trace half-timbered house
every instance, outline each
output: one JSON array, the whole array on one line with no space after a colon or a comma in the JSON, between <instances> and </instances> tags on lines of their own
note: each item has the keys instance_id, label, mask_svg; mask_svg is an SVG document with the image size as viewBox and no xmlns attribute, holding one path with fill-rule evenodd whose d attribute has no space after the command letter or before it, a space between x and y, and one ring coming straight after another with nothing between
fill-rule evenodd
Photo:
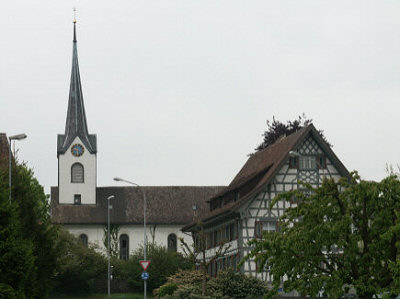
<instances>
[{"instance_id":1,"label":"half-timbered house","mask_svg":"<svg viewBox=\"0 0 400 299\"><path fill-rule=\"evenodd\" d=\"M279 218L288 206L297 204L294 199L293 202L280 201L271 210L270 205L273 198L281 192L302 188L300 181L309 183L315 186L321 184L323 177L330 177L338 179L349 174L347 170L312 124L288 136L284 136L268 147L250 156L242 168L227 187L209 200L209 213L199 220L184 227L182 231L195 233L199 230L199 221L206 236L207 258L210 259L214 256L216 248L223 242L230 246L228 251L209 266L208 272L212 275L216 275L219 270L230 267L249 275L258 277L264 280L270 280L267 269L258 274L256 262L249 260L239 270L237 265L241 258L247 254L251 248L247 245L248 241L261 236L263 231L277 231Z\"/></svg>"}]
</instances>

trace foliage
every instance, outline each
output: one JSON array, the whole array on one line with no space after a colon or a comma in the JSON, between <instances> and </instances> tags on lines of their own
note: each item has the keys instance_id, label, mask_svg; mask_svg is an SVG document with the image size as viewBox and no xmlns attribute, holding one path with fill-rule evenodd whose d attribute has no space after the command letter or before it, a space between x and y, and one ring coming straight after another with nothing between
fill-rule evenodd
<instances>
[{"instance_id":1,"label":"foliage","mask_svg":"<svg viewBox=\"0 0 400 299\"><path fill-rule=\"evenodd\" d=\"M312 119L307 119L304 113L303 115L298 116L298 118L292 121L287 121L286 124L278 120L276 120L274 116L272 123L267 119L267 130L262 134L263 138L263 142L255 148L256 152L260 151L268 146L273 144L282 136L287 136L299 130L304 127L306 127L312 123ZM323 134L322 130L318 131L327 144L331 146L327 141Z\"/></svg>"},{"instance_id":2,"label":"foliage","mask_svg":"<svg viewBox=\"0 0 400 299\"><path fill-rule=\"evenodd\" d=\"M174 274L168 277L167 279L168 283L174 283L179 285L183 284L187 285L191 284L193 285L197 285L201 284L203 278L202 273L200 270L179 270ZM211 276L207 276L207 280L209 280Z\"/></svg>"},{"instance_id":3,"label":"foliage","mask_svg":"<svg viewBox=\"0 0 400 299\"><path fill-rule=\"evenodd\" d=\"M23 228L18 214L17 205L15 201L10 202L9 198L8 187L5 182L5 175L1 174L0 187L0 283L0 298L22 297L24 293L30 294L29 288L30 284L30 276L35 274L34 264L35 260L33 253L33 242L22 237L22 232Z\"/></svg>"},{"instance_id":4,"label":"foliage","mask_svg":"<svg viewBox=\"0 0 400 299\"><path fill-rule=\"evenodd\" d=\"M120 226L117 224L110 224L110 256L113 257L118 257L119 253L119 234ZM105 248L108 248L108 225L104 225L103 229L104 233L103 240L103 244Z\"/></svg>"},{"instance_id":5,"label":"foliage","mask_svg":"<svg viewBox=\"0 0 400 299\"><path fill-rule=\"evenodd\" d=\"M172 295L174 292L178 287L179 286L175 283L167 283L160 287L158 292L158 296L161 297L168 295Z\"/></svg>"},{"instance_id":6,"label":"foliage","mask_svg":"<svg viewBox=\"0 0 400 299\"><path fill-rule=\"evenodd\" d=\"M208 292L213 295L220 294L215 297L221 298L261 298L267 290L267 285L262 281L254 277L249 277L243 274L236 273L231 269L227 269L218 273L217 277L211 280L208 285Z\"/></svg>"},{"instance_id":7,"label":"foliage","mask_svg":"<svg viewBox=\"0 0 400 299\"><path fill-rule=\"evenodd\" d=\"M167 277L175 273L180 269L189 269L193 267L192 263L183 257L180 253L168 251L165 247L156 244L148 243L147 250L147 259L152 261L147 270L150 276L147 282L147 289L150 291L160 286L166 282ZM133 289L137 290L143 290L143 281L141 278L141 274L143 271L138 261L143 260L143 246L131 253L129 260L125 262L112 260L114 268L114 275L115 279L126 280Z\"/></svg>"},{"instance_id":8,"label":"foliage","mask_svg":"<svg viewBox=\"0 0 400 299\"><path fill-rule=\"evenodd\" d=\"M11 202L9 198L8 179L8 169L0 169L0 276L0 280L3 284L2 291L10 290L6 285L12 288L17 297L37 298L46 296L52 287L52 280L58 259L57 250L55 246L57 237L57 228L51 224L48 200L44 193L43 188L34 177L33 171L24 164L19 164L13 161L12 174Z\"/></svg>"},{"instance_id":9,"label":"foliage","mask_svg":"<svg viewBox=\"0 0 400 299\"><path fill-rule=\"evenodd\" d=\"M154 289L153 293L155 296L162 297L159 292L162 287L166 285L171 284L177 285L179 289L176 293L183 294L181 295L190 293L201 294L201 286L203 279L203 275L202 271L196 270L178 270L176 273L168 277L166 283L158 289ZM207 280L209 280L210 276L206 276ZM185 297L189 299L189 296Z\"/></svg>"},{"instance_id":10,"label":"foliage","mask_svg":"<svg viewBox=\"0 0 400 299\"><path fill-rule=\"evenodd\" d=\"M76 294L89 293L93 292L95 285L98 280L102 280L105 282L107 279L107 262L106 258L95 250L95 248L87 248L82 244L80 240L65 230L61 230L58 242L59 253L60 257L59 264L57 268L57 273L54 279L57 293L68 294Z\"/></svg>"},{"instance_id":11,"label":"foliage","mask_svg":"<svg viewBox=\"0 0 400 299\"><path fill-rule=\"evenodd\" d=\"M14 299L18 298L14 290L10 285L2 283L0 283L0 298L3 298Z\"/></svg>"},{"instance_id":12,"label":"foliage","mask_svg":"<svg viewBox=\"0 0 400 299\"><path fill-rule=\"evenodd\" d=\"M253 277L249 277L243 274L236 273L231 269L220 271L215 279L207 276L208 281L207 295L202 295L202 271L181 271L174 275L168 278L168 282L164 286L160 287L158 294L158 298L168 298L170 294L161 292L162 289L167 286L172 285L176 286L176 290L173 292L171 298L222 298L226 299L231 298L261 298L268 288L264 282Z\"/></svg>"},{"instance_id":13,"label":"foliage","mask_svg":"<svg viewBox=\"0 0 400 299\"><path fill-rule=\"evenodd\" d=\"M183 238L179 239L182 246L183 251L187 258L193 262L199 264L202 271L202 295L205 296L207 289L207 277L208 275L207 270L209 266L226 253L229 249L231 245L226 243L228 242L226 240L221 242L219 246L216 249L213 255L210 259L206 260L207 242L207 234L205 231L204 225L202 222L198 222L193 233L194 241L192 245L187 244Z\"/></svg>"},{"instance_id":14,"label":"foliage","mask_svg":"<svg viewBox=\"0 0 400 299\"><path fill-rule=\"evenodd\" d=\"M49 210L50 210L48 199L44 193L43 187L37 181L32 170L24 164L14 166L13 179L13 190L12 200L17 204L20 219L23 229L21 232L23 238L31 241L33 246L34 264L35 272L30 275L29 279L30 283L28 295L34 297L43 297L47 295L52 286L52 279L57 264L58 256L58 250L55 245L57 240L58 228L52 225Z\"/></svg>"},{"instance_id":15,"label":"foliage","mask_svg":"<svg viewBox=\"0 0 400 299\"><path fill-rule=\"evenodd\" d=\"M298 201L297 207L287 208L280 220L280 232L274 233L264 232L262 239L254 239L248 243L255 248L244 259L254 258L261 266L268 266L273 277L273 288L269 295L275 294L284 279L283 287L285 292L296 290L303 294L314 296L323 288L329 297L337 297L351 287L355 289L359 297L368 298L386 291L397 292L400 273L399 269L400 211L400 180L395 176L390 176L379 182L362 181L356 173L352 173L350 180L342 178L339 182L325 178L320 188L313 188L309 185L305 185L310 191L306 193L295 191L284 193L275 198L272 205L281 200L290 201L295 196Z\"/></svg>"}]
</instances>

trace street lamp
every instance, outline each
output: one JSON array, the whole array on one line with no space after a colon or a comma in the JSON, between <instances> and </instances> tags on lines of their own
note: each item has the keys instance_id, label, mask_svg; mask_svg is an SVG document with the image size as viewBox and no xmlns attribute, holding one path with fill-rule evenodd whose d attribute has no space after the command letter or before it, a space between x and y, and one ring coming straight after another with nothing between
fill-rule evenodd
<instances>
[{"instance_id":1,"label":"street lamp","mask_svg":"<svg viewBox=\"0 0 400 299\"><path fill-rule=\"evenodd\" d=\"M144 223L144 259L146 262L147 258L146 252L147 250L147 245L146 226L146 196L144 191L142 187L139 185L133 182L117 177L116 178L115 176L114 181L120 182L124 182L133 185L137 187L141 190L143 198L144 203L143 207ZM147 282L145 278L144 281L144 299L147 299Z\"/></svg>"},{"instance_id":2,"label":"street lamp","mask_svg":"<svg viewBox=\"0 0 400 299\"><path fill-rule=\"evenodd\" d=\"M110 200L114 198L116 196L112 195L107 198L107 216L108 220L107 239L107 249L108 267L108 297L110 297L110 257L110 210L112 209L112 205L110 205Z\"/></svg>"},{"instance_id":3,"label":"street lamp","mask_svg":"<svg viewBox=\"0 0 400 299\"><path fill-rule=\"evenodd\" d=\"M12 159L11 154L11 140L14 140L14 144L15 144L15 140L22 140L26 138L27 136L26 134L22 133L23 134L14 135L9 137L9 199L11 203L11 188L12 184L11 173L12 164L11 159ZM14 152L14 157L15 155L15 150ZM15 157L14 158L15 160Z\"/></svg>"}]
</instances>

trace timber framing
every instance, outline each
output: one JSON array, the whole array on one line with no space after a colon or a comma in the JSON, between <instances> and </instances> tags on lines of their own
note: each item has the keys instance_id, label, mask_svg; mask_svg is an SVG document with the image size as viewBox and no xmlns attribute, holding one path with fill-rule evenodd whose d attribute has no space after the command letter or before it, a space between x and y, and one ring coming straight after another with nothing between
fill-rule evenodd
<instances>
[{"instance_id":1,"label":"timber framing","mask_svg":"<svg viewBox=\"0 0 400 299\"><path fill-rule=\"evenodd\" d=\"M271 208L272 201L278 194L286 191L295 190L307 191L300 182L311 184L314 187L318 187L325 176L337 180L341 177L349 177L349 172L312 124L288 136L284 136L272 145L250 156L248 160L229 185L224 189L208 200L210 209L202 218L184 227L182 231L195 233L196 223L202 223L206 232L211 234L234 219L238 224L238 234L236 242L231 244L230 254L236 254L241 258L250 252L251 248L247 245L248 241L260 235L261 231L265 230L274 231L279 230L279 219L287 208L296 205L296 199L290 202L280 201ZM268 267L260 270L253 260L247 260L240 270L241 272L271 282ZM211 247L207 253L208 258L212 258L213 250Z\"/></svg>"}]
</instances>

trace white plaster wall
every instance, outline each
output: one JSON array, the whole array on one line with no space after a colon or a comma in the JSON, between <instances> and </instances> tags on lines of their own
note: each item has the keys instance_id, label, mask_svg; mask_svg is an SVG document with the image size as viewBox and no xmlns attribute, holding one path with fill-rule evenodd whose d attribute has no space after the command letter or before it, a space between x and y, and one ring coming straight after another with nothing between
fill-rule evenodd
<instances>
[{"instance_id":1,"label":"white plaster wall","mask_svg":"<svg viewBox=\"0 0 400 299\"><path fill-rule=\"evenodd\" d=\"M86 234L88 236L88 240L89 244L91 244L96 245L99 249L99 250L105 254L106 254L105 248L103 244L103 238L104 234L103 225L64 225L65 228L72 234L78 237L78 236L82 234Z\"/></svg>"},{"instance_id":2,"label":"white plaster wall","mask_svg":"<svg viewBox=\"0 0 400 299\"><path fill-rule=\"evenodd\" d=\"M101 252L106 253L106 249L103 243L104 231L104 225L65 225L69 232L77 236L85 233L88 237L88 242L97 246ZM180 245L179 238L184 238L185 242L190 245L193 243L191 236L182 233L180 230L183 227L179 225L157 225L155 231L155 236L154 241L159 245L167 247L167 239L169 234L174 233L177 237L178 252L183 252L183 251ZM119 235L126 234L129 238L129 250L131 253L143 244L144 232L143 225L122 225L119 231ZM146 231L147 239L149 243L153 241L150 231L153 227L153 225L148 225Z\"/></svg>"},{"instance_id":3,"label":"white plaster wall","mask_svg":"<svg viewBox=\"0 0 400 299\"><path fill-rule=\"evenodd\" d=\"M74 194L81 194L81 204L96 204L96 154L91 154L85 147L80 138L76 137L64 155L59 154L59 204L74 204ZM71 166L77 162L82 164L84 168L84 183L71 183ZM78 157L73 156L71 152L71 147L77 143L81 144L84 148L84 152L82 156Z\"/></svg>"}]
</instances>

